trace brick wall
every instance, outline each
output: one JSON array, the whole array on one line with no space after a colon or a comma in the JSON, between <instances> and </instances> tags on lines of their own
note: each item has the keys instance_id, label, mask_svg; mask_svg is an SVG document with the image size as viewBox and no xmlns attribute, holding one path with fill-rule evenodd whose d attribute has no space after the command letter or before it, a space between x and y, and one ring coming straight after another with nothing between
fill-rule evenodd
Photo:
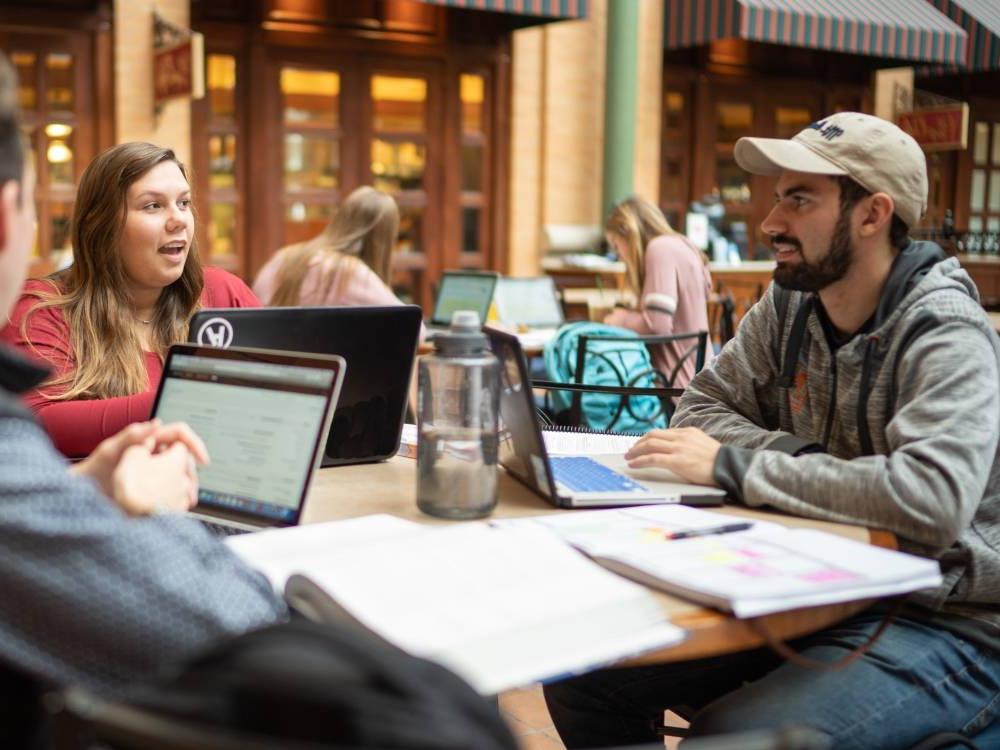
<instances>
[{"instance_id":1,"label":"brick wall","mask_svg":"<svg viewBox=\"0 0 1000 750\"><path fill-rule=\"evenodd\" d=\"M140 2L133 0L114 0L115 54L116 141L121 142L143 140L174 149L183 162L190 162L190 106L187 99L174 100L166 103L159 114L154 113L152 90L152 13L154 8L167 20L182 27L189 27L189 0L158 0L154 3Z\"/></svg>"},{"instance_id":2,"label":"brick wall","mask_svg":"<svg viewBox=\"0 0 1000 750\"><path fill-rule=\"evenodd\" d=\"M513 46L510 199L508 273L515 275L537 275L542 252L541 229L545 224L575 224L602 225L601 206L603 154L607 0L589 0L587 20L560 22L515 32ZM654 200L658 199L662 52L662 0L611 0L640 2L639 58L634 190Z\"/></svg>"}]
</instances>

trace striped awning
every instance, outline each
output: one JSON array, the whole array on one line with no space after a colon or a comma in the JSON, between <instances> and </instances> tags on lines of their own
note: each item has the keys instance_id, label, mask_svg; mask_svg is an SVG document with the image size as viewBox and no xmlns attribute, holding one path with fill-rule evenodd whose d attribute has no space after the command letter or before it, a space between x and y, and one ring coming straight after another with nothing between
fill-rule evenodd
<instances>
[{"instance_id":1,"label":"striped awning","mask_svg":"<svg viewBox=\"0 0 1000 750\"><path fill-rule=\"evenodd\" d=\"M421 0L425 3L470 9L520 14L553 19L565 19L586 18L588 0Z\"/></svg>"},{"instance_id":2,"label":"striped awning","mask_svg":"<svg viewBox=\"0 0 1000 750\"><path fill-rule=\"evenodd\" d=\"M933 5L963 28L968 33L967 56L963 62L969 71L1000 70L1000 0L929 0Z\"/></svg>"},{"instance_id":3,"label":"striped awning","mask_svg":"<svg viewBox=\"0 0 1000 750\"><path fill-rule=\"evenodd\" d=\"M665 0L665 47L675 49L703 44L715 39L732 38L929 63L965 64L967 34L964 30L924 0ZM999 0L979 0L983 3L995 3Z\"/></svg>"}]
</instances>

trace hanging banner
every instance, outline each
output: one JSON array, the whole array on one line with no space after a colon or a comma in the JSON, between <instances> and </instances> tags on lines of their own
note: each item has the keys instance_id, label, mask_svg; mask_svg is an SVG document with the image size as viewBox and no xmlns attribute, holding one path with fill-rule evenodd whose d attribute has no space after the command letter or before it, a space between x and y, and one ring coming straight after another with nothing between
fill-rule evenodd
<instances>
[{"instance_id":1,"label":"hanging banner","mask_svg":"<svg viewBox=\"0 0 1000 750\"><path fill-rule=\"evenodd\" d=\"M167 100L180 97L201 98L204 94L204 47L202 34L178 27L162 19L158 14L154 14L153 75L154 105L158 107Z\"/></svg>"},{"instance_id":2,"label":"hanging banner","mask_svg":"<svg viewBox=\"0 0 1000 750\"><path fill-rule=\"evenodd\" d=\"M897 124L917 141L925 151L964 150L967 145L969 110L968 103L956 103L947 105L915 109L897 116Z\"/></svg>"}]
</instances>

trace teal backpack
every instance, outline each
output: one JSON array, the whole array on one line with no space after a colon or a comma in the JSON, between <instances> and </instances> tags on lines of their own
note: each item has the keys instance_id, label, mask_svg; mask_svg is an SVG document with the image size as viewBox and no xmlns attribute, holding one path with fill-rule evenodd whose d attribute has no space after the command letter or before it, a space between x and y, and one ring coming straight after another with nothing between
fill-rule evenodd
<instances>
[{"instance_id":1,"label":"teal backpack","mask_svg":"<svg viewBox=\"0 0 1000 750\"><path fill-rule=\"evenodd\" d=\"M648 349L635 332L590 321L565 324L544 347L544 360L548 380L566 383L576 382L578 337L627 337L637 339L633 341L588 341L583 381L586 385L661 387L665 384L654 369ZM582 419L591 430L640 433L655 428L665 428L667 424L660 399L651 395L627 396L599 393L583 393L581 400ZM569 391L550 390L551 405L556 413L570 409L573 395ZM627 402L618 412L623 397Z\"/></svg>"}]
</instances>

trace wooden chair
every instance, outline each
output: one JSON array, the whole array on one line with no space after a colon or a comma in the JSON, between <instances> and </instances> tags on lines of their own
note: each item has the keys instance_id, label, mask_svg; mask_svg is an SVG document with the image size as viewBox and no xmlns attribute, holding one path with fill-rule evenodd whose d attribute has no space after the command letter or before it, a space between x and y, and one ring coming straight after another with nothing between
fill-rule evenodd
<instances>
[{"instance_id":1,"label":"wooden chair","mask_svg":"<svg viewBox=\"0 0 1000 750\"><path fill-rule=\"evenodd\" d=\"M267 738L242 732L226 727L210 726L165 716L129 705L107 701L78 688L72 688L45 697L51 724L51 747L55 750L197 750L320 750L328 745L278 738Z\"/></svg>"}]
</instances>

